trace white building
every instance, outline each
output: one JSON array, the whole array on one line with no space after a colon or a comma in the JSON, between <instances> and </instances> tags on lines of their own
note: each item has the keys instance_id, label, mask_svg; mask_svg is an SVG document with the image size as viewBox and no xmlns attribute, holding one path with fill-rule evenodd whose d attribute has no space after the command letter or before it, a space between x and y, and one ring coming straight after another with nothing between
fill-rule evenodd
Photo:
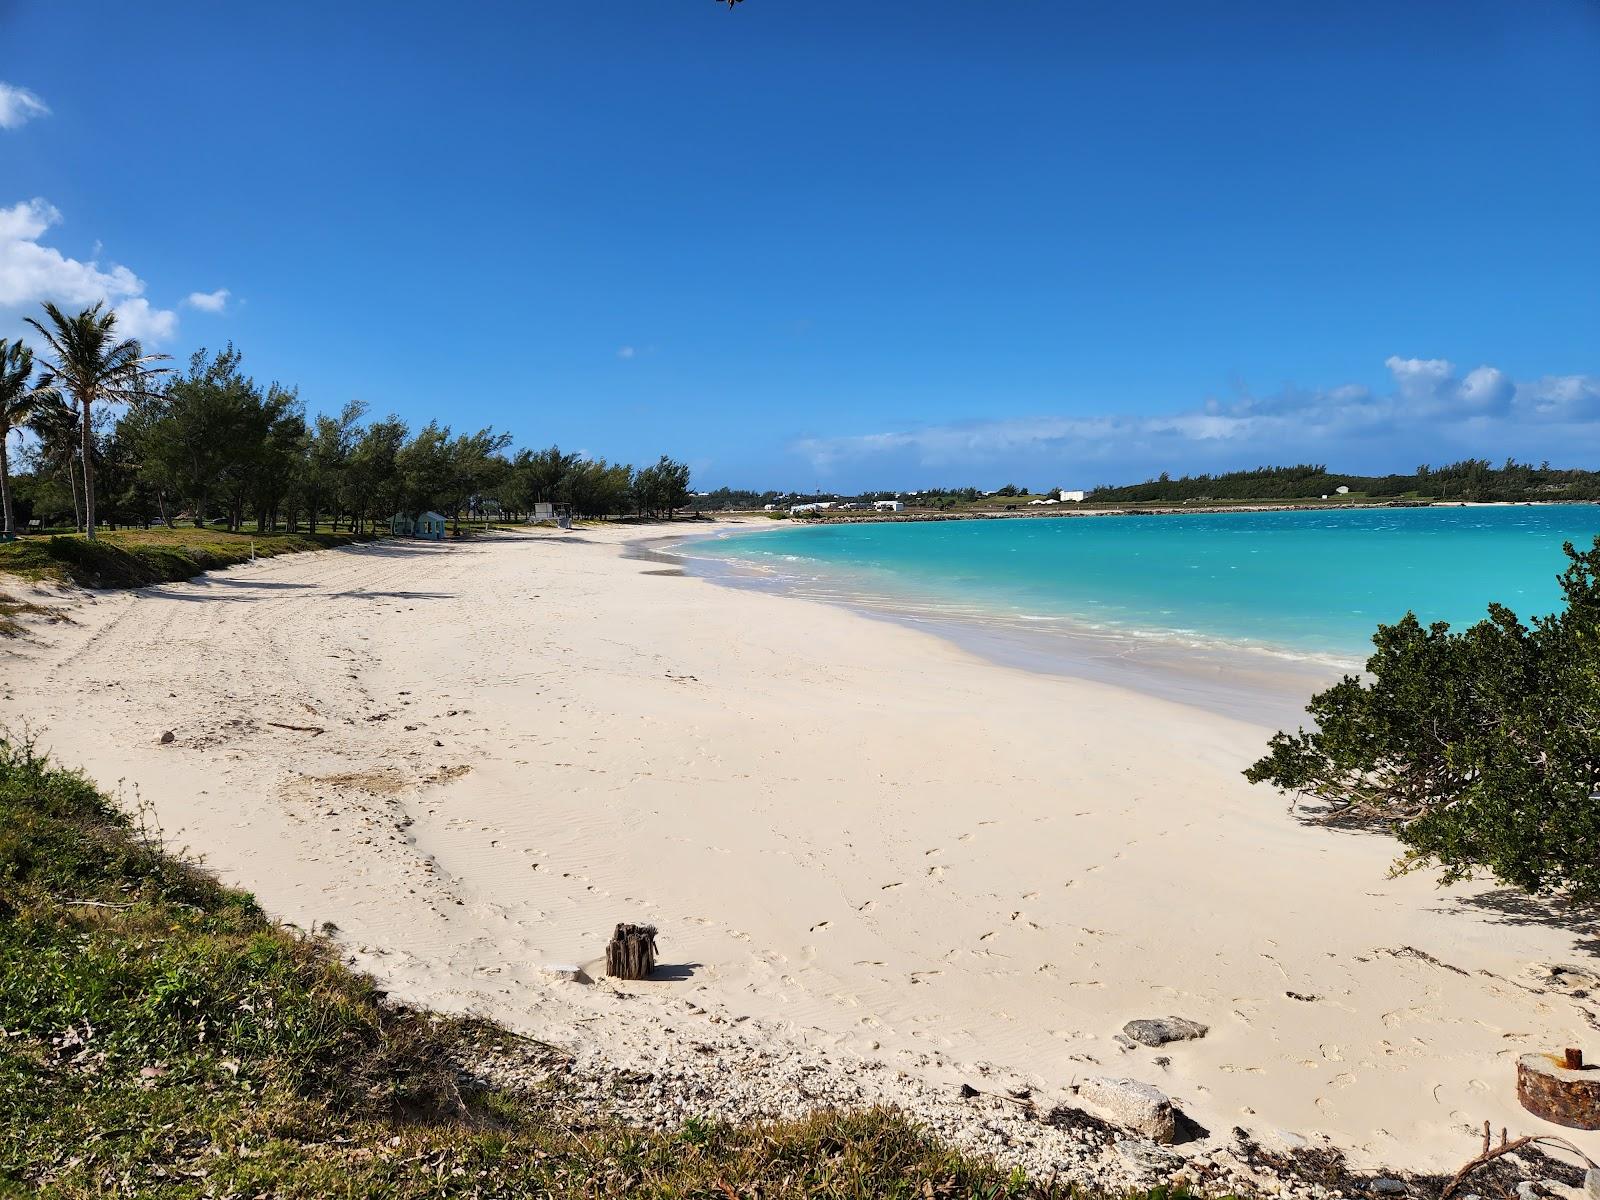
<instances>
[{"instance_id":1,"label":"white building","mask_svg":"<svg viewBox=\"0 0 1600 1200\"><path fill-rule=\"evenodd\" d=\"M1087 494L1085 490L1064 490L1059 491L1059 500L1063 502L1083 502L1086 498Z\"/></svg>"},{"instance_id":2,"label":"white building","mask_svg":"<svg viewBox=\"0 0 1600 1200\"><path fill-rule=\"evenodd\" d=\"M873 503L873 508L878 511L899 512L903 510L904 505L899 499L888 499L886 500L878 500Z\"/></svg>"}]
</instances>

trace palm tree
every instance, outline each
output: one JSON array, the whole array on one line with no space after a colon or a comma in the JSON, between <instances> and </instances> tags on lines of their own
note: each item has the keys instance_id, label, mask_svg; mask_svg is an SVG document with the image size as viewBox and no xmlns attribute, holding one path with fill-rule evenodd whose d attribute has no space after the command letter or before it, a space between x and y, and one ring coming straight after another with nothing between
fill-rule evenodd
<instances>
[{"instance_id":1,"label":"palm tree","mask_svg":"<svg viewBox=\"0 0 1600 1200\"><path fill-rule=\"evenodd\" d=\"M94 403L131 403L150 397L152 377L168 369L150 365L169 356L157 354L146 355L138 339L115 339L116 311L104 311L102 302L69 318L55 304L46 302L43 308L50 325L28 317L27 322L43 337L55 360L42 363L47 372L40 385L58 387L70 394L77 405L81 426L86 532L91 541L96 537L93 477L92 411Z\"/></svg>"},{"instance_id":2,"label":"palm tree","mask_svg":"<svg viewBox=\"0 0 1600 1200\"><path fill-rule=\"evenodd\" d=\"M58 399L58 393L44 381L40 381L43 386L30 386L33 363L32 352L19 340L9 341L0 338L0 540L9 540L15 532L9 481L8 443L11 432L24 426L47 404Z\"/></svg>"}]
</instances>

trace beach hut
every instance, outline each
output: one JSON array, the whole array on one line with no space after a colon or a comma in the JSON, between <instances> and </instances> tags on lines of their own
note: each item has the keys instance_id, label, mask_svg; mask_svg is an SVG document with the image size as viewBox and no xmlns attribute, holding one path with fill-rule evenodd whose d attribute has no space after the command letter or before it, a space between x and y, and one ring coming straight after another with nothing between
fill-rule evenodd
<instances>
[{"instance_id":1,"label":"beach hut","mask_svg":"<svg viewBox=\"0 0 1600 1200\"><path fill-rule=\"evenodd\" d=\"M553 503L548 501L535 501L531 519L535 522L547 521L554 519L555 515Z\"/></svg>"},{"instance_id":2,"label":"beach hut","mask_svg":"<svg viewBox=\"0 0 1600 1200\"><path fill-rule=\"evenodd\" d=\"M436 512L428 511L416 518L414 525L414 536L422 539L439 541L444 539L446 526L446 517Z\"/></svg>"},{"instance_id":3,"label":"beach hut","mask_svg":"<svg viewBox=\"0 0 1600 1200\"><path fill-rule=\"evenodd\" d=\"M415 520L410 515L403 513L396 513L391 519L391 534L398 536L413 536L415 532Z\"/></svg>"}]
</instances>

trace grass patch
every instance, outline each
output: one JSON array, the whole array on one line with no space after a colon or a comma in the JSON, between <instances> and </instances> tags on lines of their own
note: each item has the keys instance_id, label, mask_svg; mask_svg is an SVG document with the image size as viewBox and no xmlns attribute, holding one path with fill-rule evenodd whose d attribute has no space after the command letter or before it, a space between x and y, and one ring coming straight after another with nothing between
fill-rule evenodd
<instances>
[{"instance_id":1,"label":"grass patch","mask_svg":"<svg viewBox=\"0 0 1600 1200\"><path fill-rule=\"evenodd\" d=\"M1066 1197L1069 1189L1039 1187L979 1160L958 1156L891 1112L832 1113L788 1123L739 1126L693 1121L671 1133L644 1133L600 1120L564 1118L557 1090L507 1092L474 1083L470 1065L476 1047L517 1040L486 1025L388 1006L371 981L344 968L325 941L273 925L250 899L169 856L79 774L55 768L28 747L0 740L0 1196L549 1197Z\"/></svg>"},{"instance_id":2,"label":"grass patch","mask_svg":"<svg viewBox=\"0 0 1600 1200\"><path fill-rule=\"evenodd\" d=\"M202 572L261 557L348 545L368 538L336 533L234 533L216 528L158 528L102 531L94 542L79 534L35 535L0 544L0 571L32 580L74 584L97 588L128 588L189 579Z\"/></svg>"},{"instance_id":3,"label":"grass patch","mask_svg":"<svg viewBox=\"0 0 1600 1200\"><path fill-rule=\"evenodd\" d=\"M64 620L65 616L60 609L20 599L0 591L0 637L8 637L20 635L24 627L15 619L20 616L37 616L52 620Z\"/></svg>"}]
</instances>

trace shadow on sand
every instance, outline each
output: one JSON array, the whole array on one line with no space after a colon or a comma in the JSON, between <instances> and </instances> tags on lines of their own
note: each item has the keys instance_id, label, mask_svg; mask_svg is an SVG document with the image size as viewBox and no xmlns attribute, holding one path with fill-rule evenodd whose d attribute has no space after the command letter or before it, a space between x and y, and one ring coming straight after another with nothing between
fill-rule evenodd
<instances>
[{"instance_id":1,"label":"shadow on sand","mask_svg":"<svg viewBox=\"0 0 1600 1200\"><path fill-rule=\"evenodd\" d=\"M1449 897L1455 910L1466 910L1485 916L1495 923L1516 927L1550 927L1574 934L1579 939L1574 948L1579 952L1600 956L1600 910L1593 906L1578 906L1561 900L1535 897L1508 886L1476 894Z\"/></svg>"}]
</instances>

